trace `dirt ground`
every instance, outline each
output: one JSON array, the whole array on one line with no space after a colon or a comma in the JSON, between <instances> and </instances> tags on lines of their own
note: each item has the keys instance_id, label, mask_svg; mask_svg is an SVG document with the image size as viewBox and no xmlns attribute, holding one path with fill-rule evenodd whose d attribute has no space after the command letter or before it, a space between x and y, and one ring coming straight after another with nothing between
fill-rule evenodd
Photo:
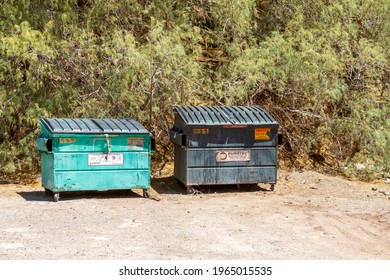
<instances>
[{"instance_id":1,"label":"dirt ground","mask_svg":"<svg viewBox=\"0 0 390 280\"><path fill-rule=\"evenodd\" d=\"M153 179L152 199L143 198L140 190L127 191L89 192L62 194L60 201L56 203L43 192L39 178L33 184L0 184L0 259L54 260L61 259L138 259L142 260L181 259L297 259L390 259L390 184L382 180L372 183L363 183L325 175L311 171L299 172L280 171L275 191L271 192L268 185L250 186L200 187L197 195L186 195L186 190L169 174Z\"/></svg>"}]
</instances>

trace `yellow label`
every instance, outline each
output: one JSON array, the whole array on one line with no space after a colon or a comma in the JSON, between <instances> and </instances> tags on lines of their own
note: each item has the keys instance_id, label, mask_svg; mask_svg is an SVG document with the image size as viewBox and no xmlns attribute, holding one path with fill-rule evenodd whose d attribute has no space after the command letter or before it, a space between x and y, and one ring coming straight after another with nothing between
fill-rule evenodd
<instances>
[{"instance_id":1,"label":"yellow label","mask_svg":"<svg viewBox=\"0 0 390 280\"><path fill-rule=\"evenodd\" d=\"M128 138L128 146L129 150L131 148L143 148L143 138Z\"/></svg>"},{"instance_id":2,"label":"yellow label","mask_svg":"<svg viewBox=\"0 0 390 280\"><path fill-rule=\"evenodd\" d=\"M270 132L270 128L256 128L255 131L255 140L270 140L270 136L267 134Z\"/></svg>"},{"instance_id":3,"label":"yellow label","mask_svg":"<svg viewBox=\"0 0 390 280\"><path fill-rule=\"evenodd\" d=\"M62 144L74 144L76 141L76 139L74 138L59 138L59 143Z\"/></svg>"},{"instance_id":4,"label":"yellow label","mask_svg":"<svg viewBox=\"0 0 390 280\"><path fill-rule=\"evenodd\" d=\"M209 133L209 129L205 128L195 128L194 130L193 128L193 133L196 134L207 134Z\"/></svg>"}]
</instances>

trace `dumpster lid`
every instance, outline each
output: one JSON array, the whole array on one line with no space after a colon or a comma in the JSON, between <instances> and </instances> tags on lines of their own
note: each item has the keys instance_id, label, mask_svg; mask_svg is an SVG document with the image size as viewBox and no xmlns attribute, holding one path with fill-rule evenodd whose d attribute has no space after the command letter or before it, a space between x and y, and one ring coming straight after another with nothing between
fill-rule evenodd
<instances>
[{"instance_id":1,"label":"dumpster lid","mask_svg":"<svg viewBox=\"0 0 390 280\"><path fill-rule=\"evenodd\" d=\"M238 124L242 125L261 124L278 124L274 118L258 106L174 106L173 108L180 116L186 124L195 125L206 125L204 124L213 125L234 125Z\"/></svg>"},{"instance_id":2,"label":"dumpster lid","mask_svg":"<svg viewBox=\"0 0 390 280\"><path fill-rule=\"evenodd\" d=\"M85 118L74 119L68 118L43 118L41 120L42 124L46 126L49 131L54 134L97 134L101 133L108 134L120 134L149 133L140 123L130 118L122 119L107 119Z\"/></svg>"}]
</instances>

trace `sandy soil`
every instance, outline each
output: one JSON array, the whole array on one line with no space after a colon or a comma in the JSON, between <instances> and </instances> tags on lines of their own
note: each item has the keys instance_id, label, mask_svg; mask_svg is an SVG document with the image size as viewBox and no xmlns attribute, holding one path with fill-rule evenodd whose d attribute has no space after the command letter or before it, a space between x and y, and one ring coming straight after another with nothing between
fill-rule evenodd
<instances>
[{"instance_id":1,"label":"sandy soil","mask_svg":"<svg viewBox=\"0 0 390 280\"><path fill-rule=\"evenodd\" d=\"M270 192L267 185L234 187L199 187L200 195L186 195L186 189L169 175L153 179L152 199L145 199L139 190L128 191L75 193L62 194L60 201L56 203L44 193L39 180L32 184L0 184L0 259L144 259L329 259L390 259L390 185L382 181L367 183L346 180L338 177L332 177L309 171L303 172L281 172L274 192Z\"/></svg>"}]
</instances>

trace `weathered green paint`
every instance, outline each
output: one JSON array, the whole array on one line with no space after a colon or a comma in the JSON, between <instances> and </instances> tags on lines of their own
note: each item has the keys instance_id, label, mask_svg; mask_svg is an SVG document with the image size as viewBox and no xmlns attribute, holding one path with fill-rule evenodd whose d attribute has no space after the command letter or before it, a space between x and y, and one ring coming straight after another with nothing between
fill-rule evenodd
<instances>
[{"instance_id":1,"label":"weathered green paint","mask_svg":"<svg viewBox=\"0 0 390 280\"><path fill-rule=\"evenodd\" d=\"M54 173L53 184L49 185L49 189L55 192L71 191L90 190L105 191L110 190L123 189L146 188L150 188L150 173L149 169L141 170L102 170L98 171L94 170L78 171L58 171Z\"/></svg>"},{"instance_id":2,"label":"weathered green paint","mask_svg":"<svg viewBox=\"0 0 390 280\"><path fill-rule=\"evenodd\" d=\"M41 120L41 133L37 140L37 147L40 152L42 161L42 184L44 188L56 192L81 191L90 190L103 191L110 190L139 188L146 189L150 188L150 171L151 137L151 133L135 133L101 134L81 134L75 133L57 134L51 133ZM89 156L97 156L95 155L110 156L123 156L123 161L116 165L89 165Z\"/></svg>"}]
</instances>

